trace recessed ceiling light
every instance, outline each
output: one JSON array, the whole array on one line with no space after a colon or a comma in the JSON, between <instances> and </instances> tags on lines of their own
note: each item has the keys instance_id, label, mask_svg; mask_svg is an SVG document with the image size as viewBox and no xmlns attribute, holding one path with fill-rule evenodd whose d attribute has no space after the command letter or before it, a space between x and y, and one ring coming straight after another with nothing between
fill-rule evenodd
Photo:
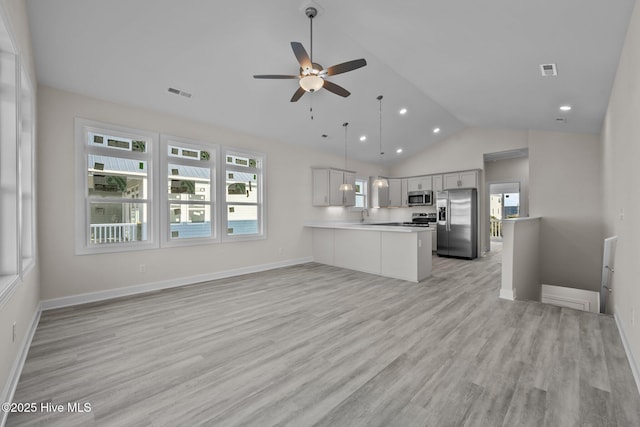
<instances>
[{"instance_id":1,"label":"recessed ceiling light","mask_svg":"<svg viewBox=\"0 0 640 427\"><path fill-rule=\"evenodd\" d=\"M571 106L567 105L562 105L561 107L560 105L560 110L563 111L569 111L573 108Z\"/></svg>"},{"instance_id":2,"label":"recessed ceiling light","mask_svg":"<svg viewBox=\"0 0 640 427\"><path fill-rule=\"evenodd\" d=\"M399 110L399 114L403 115L407 113L407 109L406 108L402 108Z\"/></svg>"},{"instance_id":3,"label":"recessed ceiling light","mask_svg":"<svg viewBox=\"0 0 640 427\"><path fill-rule=\"evenodd\" d=\"M437 127L433 129L433 133L437 133L436 134L440 132L441 129Z\"/></svg>"},{"instance_id":4,"label":"recessed ceiling light","mask_svg":"<svg viewBox=\"0 0 640 427\"><path fill-rule=\"evenodd\" d=\"M402 148L398 148L396 151L397 154L399 154L403 152L403 149Z\"/></svg>"},{"instance_id":5,"label":"recessed ceiling light","mask_svg":"<svg viewBox=\"0 0 640 427\"><path fill-rule=\"evenodd\" d=\"M362 142L366 141L367 137L365 135L361 135L363 136L360 136L359 140Z\"/></svg>"}]
</instances>

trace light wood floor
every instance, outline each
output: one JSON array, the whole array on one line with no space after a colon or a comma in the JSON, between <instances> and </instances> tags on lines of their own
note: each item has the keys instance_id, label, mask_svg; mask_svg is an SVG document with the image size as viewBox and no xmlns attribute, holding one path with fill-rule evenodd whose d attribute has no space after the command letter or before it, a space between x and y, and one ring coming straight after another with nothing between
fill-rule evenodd
<instances>
[{"instance_id":1,"label":"light wood floor","mask_svg":"<svg viewBox=\"0 0 640 427\"><path fill-rule=\"evenodd\" d=\"M8 425L85 426L197 426L312 426L640 426L640 399L613 318L530 302L511 302L498 300L500 269L498 253L476 261L434 258L434 276L418 284L355 272L313 263L117 300L43 313L15 397L14 402L91 403L92 412L80 414L26 414L9 416Z\"/></svg>"}]
</instances>

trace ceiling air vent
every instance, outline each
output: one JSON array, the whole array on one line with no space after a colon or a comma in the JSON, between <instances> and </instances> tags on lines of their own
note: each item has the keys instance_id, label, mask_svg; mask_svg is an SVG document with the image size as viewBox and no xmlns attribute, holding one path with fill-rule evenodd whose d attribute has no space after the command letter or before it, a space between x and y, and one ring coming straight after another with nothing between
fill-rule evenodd
<instances>
[{"instance_id":1,"label":"ceiling air vent","mask_svg":"<svg viewBox=\"0 0 640 427\"><path fill-rule=\"evenodd\" d=\"M193 95L189 93L175 88L170 87L168 90L169 92L174 94L183 96L187 98L191 98L192 96Z\"/></svg>"},{"instance_id":2,"label":"ceiling air vent","mask_svg":"<svg viewBox=\"0 0 640 427\"><path fill-rule=\"evenodd\" d=\"M540 67L541 73L543 77L557 76L557 69L556 64L541 64Z\"/></svg>"},{"instance_id":3,"label":"ceiling air vent","mask_svg":"<svg viewBox=\"0 0 640 427\"><path fill-rule=\"evenodd\" d=\"M566 117L559 116L555 118L555 122L557 123L566 124L567 122L567 121Z\"/></svg>"}]
</instances>

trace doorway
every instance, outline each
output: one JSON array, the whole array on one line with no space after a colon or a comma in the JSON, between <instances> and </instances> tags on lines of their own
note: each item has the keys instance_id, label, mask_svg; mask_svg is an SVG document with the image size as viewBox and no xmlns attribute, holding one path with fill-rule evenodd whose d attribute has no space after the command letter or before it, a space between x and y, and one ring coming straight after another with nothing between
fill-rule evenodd
<instances>
[{"instance_id":1,"label":"doorway","mask_svg":"<svg viewBox=\"0 0 640 427\"><path fill-rule=\"evenodd\" d=\"M496 250L501 248L502 244L502 223L504 219L516 218L520 217L520 182L505 182L503 183L491 183L489 187L489 204L490 226L489 230L490 250Z\"/></svg>"}]
</instances>

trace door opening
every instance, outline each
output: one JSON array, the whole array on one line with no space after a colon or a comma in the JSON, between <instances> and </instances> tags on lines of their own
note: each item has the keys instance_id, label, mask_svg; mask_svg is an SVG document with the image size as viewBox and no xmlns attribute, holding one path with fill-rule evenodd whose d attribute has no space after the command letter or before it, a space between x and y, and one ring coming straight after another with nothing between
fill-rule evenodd
<instances>
[{"instance_id":1,"label":"door opening","mask_svg":"<svg viewBox=\"0 0 640 427\"><path fill-rule=\"evenodd\" d=\"M490 184L489 205L490 221L489 226L490 250L496 250L502 247L502 221L505 219L520 217L520 182L506 182L504 183L494 183Z\"/></svg>"}]
</instances>

